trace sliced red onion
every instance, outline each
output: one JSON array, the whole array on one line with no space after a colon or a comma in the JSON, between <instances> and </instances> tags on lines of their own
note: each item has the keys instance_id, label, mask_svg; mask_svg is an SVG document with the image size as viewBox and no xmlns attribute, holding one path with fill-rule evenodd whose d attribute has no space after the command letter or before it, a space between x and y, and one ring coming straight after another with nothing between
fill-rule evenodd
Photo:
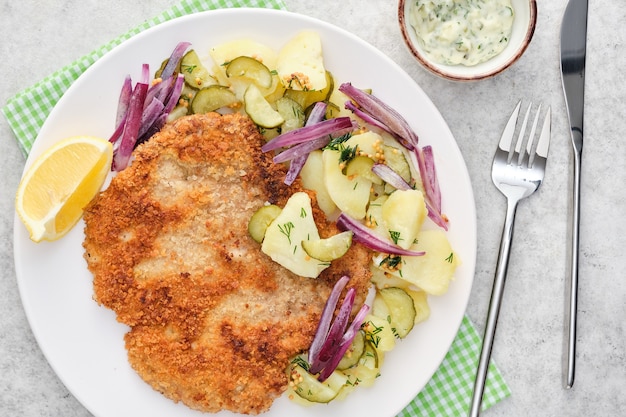
<instances>
[{"instance_id":1,"label":"sliced red onion","mask_svg":"<svg viewBox=\"0 0 626 417\"><path fill-rule=\"evenodd\" d=\"M192 44L188 42L181 42L176 45L166 65L161 74L161 79L167 79L171 77L174 73L187 48Z\"/></svg>"},{"instance_id":2,"label":"sliced red onion","mask_svg":"<svg viewBox=\"0 0 626 417\"><path fill-rule=\"evenodd\" d=\"M184 76L179 73L168 96L166 101L164 101L165 109L164 107L164 112L166 115L170 113L178 103L184 86Z\"/></svg>"},{"instance_id":3,"label":"sliced red onion","mask_svg":"<svg viewBox=\"0 0 626 417\"><path fill-rule=\"evenodd\" d=\"M367 304L364 304L356 315L352 323L342 338L340 345L332 358L328 362L317 379L322 382L326 380L334 371L337 367L341 360L352 344L365 319L370 308Z\"/></svg>"},{"instance_id":4,"label":"sliced red onion","mask_svg":"<svg viewBox=\"0 0 626 417\"><path fill-rule=\"evenodd\" d=\"M114 170L119 171L124 169L128 166L133 149L138 138L141 125L141 121L143 112L143 107L148 89L149 71L149 66L144 64L142 70L142 74L140 82L136 83L130 99L127 116L123 132L119 140L119 146L113 157L113 161L112 166Z\"/></svg>"},{"instance_id":5,"label":"sliced red onion","mask_svg":"<svg viewBox=\"0 0 626 417\"><path fill-rule=\"evenodd\" d=\"M333 316L339 298L349 279L347 276L343 276L336 283L326 303L314 338L308 353L309 370L310 374L319 374L318 379L322 383L332 374L351 345L369 310L369 306L365 303L356 314L351 324L348 324L356 296L356 290L352 288L348 289L337 315L333 321Z\"/></svg>"},{"instance_id":6,"label":"sliced red onion","mask_svg":"<svg viewBox=\"0 0 626 417\"><path fill-rule=\"evenodd\" d=\"M116 118L116 127L118 127L124 123L129 104L132 91L132 83L130 75L127 75L123 83L118 102L118 106Z\"/></svg>"},{"instance_id":7,"label":"sliced red onion","mask_svg":"<svg viewBox=\"0 0 626 417\"><path fill-rule=\"evenodd\" d=\"M316 332L308 353L308 360L311 364L317 356L328 334L338 300L349 279L349 276L342 276L335 284L326 303L321 315Z\"/></svg>"},{"instance_id":8,"label":"sliced red onion","mask_svg":"<svg viewBox=\"0 0 626 417\"><path fill-rule=\"evenodd\" d=\"M306 162L308 158L308 153L297 157L290 162L289 168L284 180L284 184L289 185L293 184L293 183L301 171Z\"/></svg>"},{"instance_id":9,"label":"sliced red onion","mask_svg":"<svg viewBox=\"0 0 626 417\"><path fill-rule=\"evenodd\" d=\"M353 231L353 240L357 241L366 247L378 252L394 255L405 256L423 256L426 252L418 252L404 249L387 240L380 237L360 222L350 217L344 213L341 213L337 220L337 225L340 230L344 231L349 230Z\"/></svg>"},{"instance_id":10,"label":"sliced red onion","mask_svg":"<svg viewBox=\"0 0 626 417\"><path fill-rule=\"evenodd\" d=\"M124 128L127 118L127 112L122 118L118 124L112 135L110 136L109 141L115 145L115 144L119 144L119 140L123 132Z\"/></svg>"},{"instance_id":11,"label":"sliced red onion","mask_svg":"<svg viewBox=\"0 0 626 417\"><path fill-rule=\"evenodd\" d=\"M432 157L432 151L428 151L425 155L419 147L412 153L416 160L415 162L418 167L424 190L424 195L425 201L428 211L428 217L436 224L446 230L448 230L448 223L441 213L441 196L434 166L434 160ZM426 158L432 159L426 164Z\"/></svg>"},{"instance_id":12,"label":"sliced red onion","mask_svg":"<svg viewBox=\"0 0 626 417\"><path fill-rule=\"evenodd\" d=\"M162 113L164 108L163 103L156 98L153 98L152 102L147 106L143 110L140 127L138 135L139 137L145 134L151 125L152 126Z\"/></svg>"},{"instance_id":13,"label":"sliced red onion","mask_svg":"<svg viewBox=\"0 0 626 417\"><path fill-rule=\"evenodd\" d=\"M339 311L332 323L329 331L318 353L310 363L310 367L309 372L313 374L319 373L334 356L341 343L341 340L347 328L355 298L355 288L350 288L347 292Z\"/></svg>"},{"instance_id":14,"label":"sliced red onion","mask_svg":"<svg viewBox=\"0 0 626 417\"><path fill-rule=\"evenodd\" d=\"M327 120L307 126L289 131L289 132L282 134L271 140L262 146L262 151L266 152L306 142L325 136L333 134L339 135L353 131L357 128L356 123L352 121L349 117L341 117Z\"/></svg>"},{"instance_id":15,"label":"sliced red onion","mask_svg":"<svg viewBox=\"0 0 626 417\"><path fill-rule=\"evenodd\" d=\"M149 88L144 105L148 105L155 98L164 103L164 99L167 95L171 87L171 79L162 80L157 82L153 82Z\"/></svg>"},{"instance_id":16,"label":"sliced red onion","mask_svg":"<svg viewBox=\"0 0 626 417\"><path fill-rule=\"evenodd\" d=\"M306 121L305 126L309 126L320 122L324 120L327 108L327 103L323 102L317 102L313 107Z\"/></svg>"},{"instance_id":17,"label":"sliced red onion","mask_svg":"<svg viewBox=\"0 0 626 417\"><path fill-rule=\"evenodd\" d=\"M308 159L310 151L292 159L287 173L284 182L287 185L291 185L297 177ZM327 105L325 102L317 102L313 107L305 124L306 127L323 121L326 113Z\"/></svg>"},{"instance_id":18,"label":"sliced red onion","mask_svg":"<svg viewBox=\"0 0 626 417\"><path fill-rule=\"evenodd\" d=\"M108 140L114 144L114 154L112 169L116 171L122 170L128 166L133 148L150 138L164 126L167 120L167 116L178 103L184 84L184 77L181 73L174 76L174 71L186 49L190 44L186 42L180 42L173 52L162 74L162 80L154 85L149 85L149 65L143 64L141 79L132 89L130 76L126 77L120 95L116 120L116 129Z\"/></svg>"},{"instance_id":19,"label":"sliced red onion","mask_svg":"<svg viewBox=\"0 0 626 417\"><path fill-rule=\"evenodd\" d=\"M448 229L448 220L444 218L441 212L432 206L429 200L425 199L425 202L428 213L428 217L437 225L447 231Z\"/></svg>"},{"instance_id":20,"label":"sliced red onion","mask_svg":"<svg viewBox=\"0 0 626 417\"><path fill-rule=\"evenodd\" d=\"M426 181L428 185L428 194L430 195L430 199L436 209L441 212L441 194L437 177L436 170L432 148L431 146L424 146L422 149L424 170Z\"/></svg>"},{"instance_id":21,"label":"sliced red onion","mask_svg":"<svg viewBox=\"0 0 626 417\"><path fill-rule=\"evenodd\" d=\"M367 123L388 133L400 143L401 145L410 150L414 148L408 141L394 132L386 125L370 115L359 108L351 101L346 101L345 108L347 109Z\"/></svg>"},{"instance_id":22,"label":"sliced red onion","mask_svg":"<svg viewBox=\"0 0 626 417\"><path fill-rule=\"evenodd\" d=\"M386 164L377 163L373 165L371 170L379 177L385 182L389 184L395 188L399 190L408 190L412 188L399 174Z\"/></svg>"},{"instance_id":23,"label":"sliced red onion","mask_svg":"<svg viewBox=\"0 0 626 417\"><path fill-rule=\"evenodd\" d=\"M151 138L155 134L160 131L165 124L167 120L168 115L164 113L160 113L151 125L142 126L143 134L139 136L139 137L136 143L135 148L140 144L145 142Z\"/></svg>"},{"instance_id":24,"label":"sliced red onion","mask_svg":"<svg viewBox=\"0 0 626 417\"><path fill-rule=\"evenodd\" d=\"M394 109L375 96L356 88L350 83L344 83L340 85L339 90L348 96L366 113L387 127L387 129L404 139L404 144L410 151L418 145L418 137L409 125L407 121Z\"/></svg>"},{"instance_id":25,"label":"sliced red onion","mask_svg":"<svg viewBox=\"0 0 626 417\"><path fill-rule=\"evenodd\" d=\"M287 149L274 157L273 160L276 163L280 163L296 159L302 157L307 157L309 153L315 150L320 149L327 145L332 137L329 136L322 136L322 137L303 143L290 147L292 148Z\"/></svg>"}]
</instances>

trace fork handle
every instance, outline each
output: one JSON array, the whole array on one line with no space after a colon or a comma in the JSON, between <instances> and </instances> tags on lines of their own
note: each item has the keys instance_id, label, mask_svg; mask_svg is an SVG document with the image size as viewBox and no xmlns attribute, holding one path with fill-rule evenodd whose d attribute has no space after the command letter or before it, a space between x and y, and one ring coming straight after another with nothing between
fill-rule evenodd
<instances>
[{"instance_id":1,"label":"fork handle","mask_svg":"<svg viewBox=\"0 0 626 417\"><path fill-rule=\"evenodd\" d=\"M480 413L482 401L496 328L498 317L503 295L505 282L507 274L508 264L512 241L515 217L517 206L519 199L513 199L509 198L507 201L507 211L500 245L498 258L486 324L481 352L475 380L474 388L469 417L478 417Z\"/></svg>"}]
</instances>

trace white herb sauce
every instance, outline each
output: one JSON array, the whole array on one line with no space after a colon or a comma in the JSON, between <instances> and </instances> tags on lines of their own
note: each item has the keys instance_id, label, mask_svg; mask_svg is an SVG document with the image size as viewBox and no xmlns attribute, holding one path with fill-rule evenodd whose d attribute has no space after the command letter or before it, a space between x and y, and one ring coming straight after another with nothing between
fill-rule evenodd
<instances>
[{"instance_id":1,"label":"white herb sauce","mask_svg":"<svg viewBox=\"0 0 626 417\"><path fill-rule=\"evenodd\" d=\"M413 0L410 10L409 21L415 30L421 46L432 59L441 64L472 66L488 60L499 54L506 47L511 34L514 17L514 12L510 0Z\"/></svg>"}]
</instances>

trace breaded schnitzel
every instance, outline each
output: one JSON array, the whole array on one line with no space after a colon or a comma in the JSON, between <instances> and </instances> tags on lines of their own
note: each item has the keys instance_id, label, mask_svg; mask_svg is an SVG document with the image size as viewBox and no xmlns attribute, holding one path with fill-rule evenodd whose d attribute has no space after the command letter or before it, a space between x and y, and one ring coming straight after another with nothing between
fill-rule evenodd
<instances>
[{"instance_id":1,"label":"breaded schnitzel","mask_svg":"<svg viewBox=\"0 0 626 417\"><path fill-rule=\"evenodd\" d=\"M262 137L248 118L237 114L221 116L215 113L180 118L135 150L132 165L118 174L107 188L85 209L85 258L94 278L94 299L116 312L118 320L132 328L125 337L130 364L146 382L169 398L205 412L216 412L224 409L239 413L257 414L268 410L274 399L284 391L288 382L285 370L291 357L309 347L322 310L333 285L342 275L349 275L362 301L366 294L370 279L368 250L356 244L317 279L299 277L270 260L248 234L247 225L252 214L267 201L282 207L290 195L303 189L298 181L289 187L283 184L286 167L272 163L272 156L261 152ZM338 232L315 205L314 214L322 237Z\"/></svg>"}]
</instances>

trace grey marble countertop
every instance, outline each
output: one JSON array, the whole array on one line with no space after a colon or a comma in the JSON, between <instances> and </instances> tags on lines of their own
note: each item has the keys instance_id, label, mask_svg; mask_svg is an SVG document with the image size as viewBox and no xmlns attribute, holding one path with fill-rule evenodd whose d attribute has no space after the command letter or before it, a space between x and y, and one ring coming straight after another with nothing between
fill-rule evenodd
<instances>
[{"instance_id":1,"label":"grey marble countertop","mask_svg":"<svg viewBox=\"0 0 626 417\"><path fill-rule=\"evenodd\" d=\"M550 159L544 184L537 195L520 203L507 283L493 355L513 395L486 412L484 416L617 416L626 413L626 291L624 247L626 194L626 143L622 137L626 129L626 55L626 3L590 1L586 91L585 124L586 140L583 159L577 376L574 388L566 391L562 384L562 368L566 285L568 280L569 214L571 209L572 155L567 118L559 74L559 31L566 0L538 0L538 26L529 49L514 67L495 78L478 83L460 84L438 79L417 66L403 44L396 20L396 2L388 0L356 0L305 2L285 0L289 10L315 17L345 28L386 53L412 76L443 114L457 140L467 164L474 188L478 217L478 253L475 280L467 312L482 334L486 316L506 202L492 184L489 172L493 151L508 113L519 99L532 99L553 106L553 131ZM51 3L29 0L13 2L0 2L0 55L2 59L0 103L47 75L174 4L176 0L150 0L141 2L64 0ZM86 416L90 415L62 384L44 358L29 327L18 293L13 258L14 195L25 161L3 116L0 120L1 185L0 212L0 414L8 416Z\"/></svg>"}]
</instances>

